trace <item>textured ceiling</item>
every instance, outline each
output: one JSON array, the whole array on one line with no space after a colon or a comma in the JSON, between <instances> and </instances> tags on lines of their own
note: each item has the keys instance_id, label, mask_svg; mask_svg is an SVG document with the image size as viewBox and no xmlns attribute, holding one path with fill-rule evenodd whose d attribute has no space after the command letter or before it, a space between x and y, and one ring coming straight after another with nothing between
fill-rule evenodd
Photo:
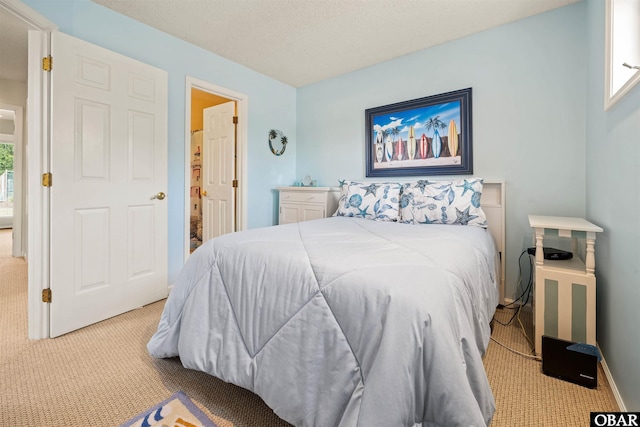
<instances>
[{"instance_id":1,"label":"textured ceiling","mask_svg":"<svg viewBox=\"0 0 640 427\"><path fill-rule=\"evenodd\" d=\"M299 87L395 58L477 32L573 3L580 0L91 0L97 3L266 75L295 87ZM27 51L27 29L23 23L0 8L0 78L26 81Z\"/></svg>"},{"instance_id":2,"label":"textured ceiling","mask_svg":"<svg viewBox=\"0 0 640 427\"><path fill-rule=\"evenodd\" d=\"M266 75L296 87L302 86L395 58L480 31L573 3L579 0L91 0L102 5Z\"/></svg>"}]
</instances>

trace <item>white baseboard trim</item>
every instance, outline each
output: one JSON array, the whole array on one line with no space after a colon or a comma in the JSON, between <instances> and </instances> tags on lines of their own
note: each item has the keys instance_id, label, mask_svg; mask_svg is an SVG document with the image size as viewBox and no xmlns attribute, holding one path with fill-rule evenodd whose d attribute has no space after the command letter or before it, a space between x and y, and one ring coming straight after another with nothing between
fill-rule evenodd
<instances>
[{"instance_id":1,"label":"white baseboard trim","mask_svg":"<svg viewBox=\"0 0 640 427\"><path fill-rule=\"evenodd\" d=\"M609 369L603 354L598 344L596 343L599 352L602 358L601 363L602 368L614 395L616 401L618 405L621 412L628 412L617 387L614 380L610 370Z\"/></svg>"}]
</instances>

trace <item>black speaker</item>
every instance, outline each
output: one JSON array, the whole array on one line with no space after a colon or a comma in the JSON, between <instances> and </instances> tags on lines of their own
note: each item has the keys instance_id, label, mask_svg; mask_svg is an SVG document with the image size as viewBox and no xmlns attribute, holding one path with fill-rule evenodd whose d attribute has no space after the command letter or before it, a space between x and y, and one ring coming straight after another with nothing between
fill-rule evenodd
<instances>
[{"instance_id":1,"label":"black speaker","mask_svg":"<svg viewBox=\"0 0 640 427\"><path fill-rule=\"evenodd\" d=\"M542 338L542 370L544 374L590 388L597 388L597 364L599 360L599 354L597 348L591 345L584 344L580 344L543 335Z\"/></svg>"}]
</instances>

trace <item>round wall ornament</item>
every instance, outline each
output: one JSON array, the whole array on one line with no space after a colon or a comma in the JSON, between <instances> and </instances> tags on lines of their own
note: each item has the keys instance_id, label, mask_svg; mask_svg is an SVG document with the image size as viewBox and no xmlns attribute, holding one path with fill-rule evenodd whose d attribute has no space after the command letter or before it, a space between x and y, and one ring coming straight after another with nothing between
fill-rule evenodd
<instances>
[{"instance_id":1,"label":"round wall ornament","mask_svg":"<svg viewBox=\"0 0 640 427\"><path fill-rule=\"evenodd\" d=\"M288 141L286 136L279 130L273 129L269 131L269 136L268 140L271 151L274 155L278 156L282 155L285 151ZM279 151L274 148L273 144L274 142L278 143L282 145L281 149Z\"/></svg>"}]
</instances>

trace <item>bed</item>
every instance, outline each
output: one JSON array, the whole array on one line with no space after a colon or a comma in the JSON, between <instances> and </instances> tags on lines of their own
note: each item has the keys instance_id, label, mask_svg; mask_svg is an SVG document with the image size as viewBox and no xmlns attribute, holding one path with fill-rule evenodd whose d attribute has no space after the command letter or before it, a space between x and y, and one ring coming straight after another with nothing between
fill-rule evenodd
<instances>
[{"instance_id":1,"label":"bed","mask_svg":"<svg viewBox=\"0 0 640 427\"><path fill-rule=\"evenodd\" d=\"M351 197L344 187L336 217L244 231L215 238L202 245L188 259L169 296L156 331L147 346L151 355L158 358L179 357L184 367L199 370L257 393L278 416L296 426L478 426L490 424L496 405L481 361L491 336L489 324L501 296L502 248L504 244L504 195L502 183L484 183L483 200L475 196L476 211L485 215L486 224L478 226L419 221L424 211L437 211L441 219L447 215L419 197L408 197L412 183L399 183L399 193L377 191L377 204L349 203L370 199L371 187L367 196ZM431 198L443 193L441 181L435 183ZM380 218L394 216L395 202L398 206L396 219ZM455 190L456 201L465 187ZM452 204L450 195L440 202ZM449 181L449 192L458 181Z\"/></svg>"}]
</instances>

